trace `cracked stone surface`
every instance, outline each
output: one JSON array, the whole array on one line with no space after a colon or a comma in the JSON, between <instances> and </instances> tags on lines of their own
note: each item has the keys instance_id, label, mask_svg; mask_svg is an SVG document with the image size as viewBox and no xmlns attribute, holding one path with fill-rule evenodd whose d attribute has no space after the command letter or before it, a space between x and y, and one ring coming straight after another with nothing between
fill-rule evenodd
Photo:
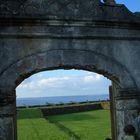
<instances>
[{"instance_id":1,"label":"cracked stone surface","mask_svg":"<svg viewBox=\"0 0 140 140\"><path fill-rule=\"evenodd\" d=\"M112 81L114 85L112 92L113 94L114 114L112 114L114 118L114 128L115 136L114 140L121 140L124 135L123 130L124 126L130 123L134 125L139 133L140 131L140 75L140 18L138 13L131 13L124 5L116 4L114 0L108 0L103 3L99 0L39 0L41 1L33 0L1 0L0 7L0 65L0 80L1 78L0 87L0 140L16 140L16 123L15 114L16 116L14 100L15 102L15 89L23 80L40 71L60 69L80 69L98 73L103 75Z\"/></svg>"}]
</instances>

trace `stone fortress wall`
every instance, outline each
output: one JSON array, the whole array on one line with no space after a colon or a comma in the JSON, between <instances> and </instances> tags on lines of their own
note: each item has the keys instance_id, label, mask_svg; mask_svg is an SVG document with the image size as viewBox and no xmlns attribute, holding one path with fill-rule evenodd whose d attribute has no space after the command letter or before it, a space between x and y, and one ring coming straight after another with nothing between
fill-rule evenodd
<instances>
[{"instance_id":1,"label":"stone fortress wall","mask_svg":"<svg viewBox=\"0 0 140 140\"><path fill-rule=\"evenodd\" d=\"M104 3L98 0L43 0L39 1L35 0L34 1L28 0L2 0L0 4L0 80L1 78L0 87L0 140L16 140L16 108L15 104L16 98L15 89L23 80L36 73L42 71L61 69L80 69L95 72L103 75L112 81L112 87L110 87L112 111L112 124L113 140L121 140L124 135L123 130L124 126L128 124L134 124L138 132L140 132L140 124L139 120L140 112L140 51L140 17L132 13L123 5L121 5L109 0Z\"/></svg>"}]
</instances>

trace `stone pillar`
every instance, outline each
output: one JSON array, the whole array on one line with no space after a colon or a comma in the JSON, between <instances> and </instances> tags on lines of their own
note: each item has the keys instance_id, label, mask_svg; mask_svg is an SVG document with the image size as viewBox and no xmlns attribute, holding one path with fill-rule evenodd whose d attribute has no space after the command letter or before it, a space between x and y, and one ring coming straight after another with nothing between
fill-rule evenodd
<instances>
[{"instance_id":1,"label":"stone pillar","mask_svg":"<svg viewBox=\"0 0 140 140\"><path fill-rule=\"evenodd\" d=\"M116 114L115 107L115 103L113 89L111 85L109 88L110 104L110 112L111 116L110 114L111 118L110 116L111 120L111 130L112 140L117 140L116 137L116 116L115 112Z\"/></svg>"},{"instance_id":2,"label":"stone pillar","mask_svg":"<svg viewBox=\"0 0 140 140\"><path fill-rule=\"evenodd\" d=\"M16 128L17 127L16 124L16 99L15 92L11 94L1 93L0 94L0 140L15 140L17 139Z\"/></svg>"},{"instance_id":3,"label":"stone pillar","mask_svg":"<svg viewBox=\"0 0 140 140\"><path fill-rule=\"evenodd\" d=\"M130 88L132 89L118 89L118 92L115 96L116 112L116 134L117 140L122 140L124 136L124 134L123 130L126 125L131 124L137 129L137 133L139 133L140 131L139 127L140 125L140 119L137 118L140 118L140 95L138 90L134 89Z\"/></svg>"},{"instance_id":4,"label":"stone pillar","mask_svg":"<svg viewBox=\"0 0 140 140\"><path fill-rule=\"evenodd\" d=\"M110 93L111 107L111 118L112 132L112 140L118 140L117 125L119 122L117 118L118 116L117 117L116 103L117 103L116 98L119 94L120 87L116 84L117 83L112 82L112 86L110 88Z\"/></svg>"}]
</instances>

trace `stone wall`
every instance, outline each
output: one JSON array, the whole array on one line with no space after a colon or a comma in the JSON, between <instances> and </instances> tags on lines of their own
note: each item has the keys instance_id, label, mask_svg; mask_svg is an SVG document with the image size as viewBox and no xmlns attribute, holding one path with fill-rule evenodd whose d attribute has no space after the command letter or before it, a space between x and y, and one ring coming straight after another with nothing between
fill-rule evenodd
<instances>
[{"instance_id":1,"label":"stone wall","mask_svg":"<svg viewBox=\"0 0 140 140\"><path fill-rule=\"evenodd\" d=\"M65 106L67 107L63 106L65 107L55 107L41 108L42 111L44 116L55 115L66 114L70 113L74 113L88 111L94 110L103 109L101 104L99 103L97 104L93 104L79 105Z\"/></svg>"},{"instance_id":2,"label":"stone wall","mask_svg":"<svg viewBox=\"0 0 140 140\"><path fill-rule=\"evenodd\" d=\"M114 140L121 140L124 135L122 128L129 123L133 124L140 133L139 123L140 109L140 29L140 17L132 13L123 5L116 4L112 5L105 4L98 0L44 0L40 1L34 0L21 0L23 1L15 0L14 1L8 0L0 2L0 80L0 99L2 100L0 106L0 127L1 140L9 140L10 135L12 140L16 140L16 132L15 105L11 104L12 96L16 88L23 80L36 73L42 71L61 69L80 69L98 73L103 75L112 81L117 86L113 87L112 94L113 92L113 112L115 136ZM7 108L12 109L4 114ZM10 115L9 112L13 112Z\"/></svg>"}]
</instances>

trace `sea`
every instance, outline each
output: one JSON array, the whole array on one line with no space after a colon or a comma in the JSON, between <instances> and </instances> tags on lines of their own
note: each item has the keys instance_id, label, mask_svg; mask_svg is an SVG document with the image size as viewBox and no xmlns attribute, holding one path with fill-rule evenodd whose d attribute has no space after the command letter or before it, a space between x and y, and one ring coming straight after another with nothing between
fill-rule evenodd
<instances>
[{"instance_id":1,"label":"sea","mask_svg":"<svg viewBox=\"0 0 140 140\"><path fill-rule=\"evenodd\" d=\"M94 101L98 101L107 100L109 99L109 95L104 94L102 95L88 95L72 96L58 96L48 97L44 97L28 98L18 98L16 99L16 103L17 107L22 107L27 106L25 107L32 106L39 106L43 105L56 104L73 103L87 102Z\"/></svg>"}]
</instances>

